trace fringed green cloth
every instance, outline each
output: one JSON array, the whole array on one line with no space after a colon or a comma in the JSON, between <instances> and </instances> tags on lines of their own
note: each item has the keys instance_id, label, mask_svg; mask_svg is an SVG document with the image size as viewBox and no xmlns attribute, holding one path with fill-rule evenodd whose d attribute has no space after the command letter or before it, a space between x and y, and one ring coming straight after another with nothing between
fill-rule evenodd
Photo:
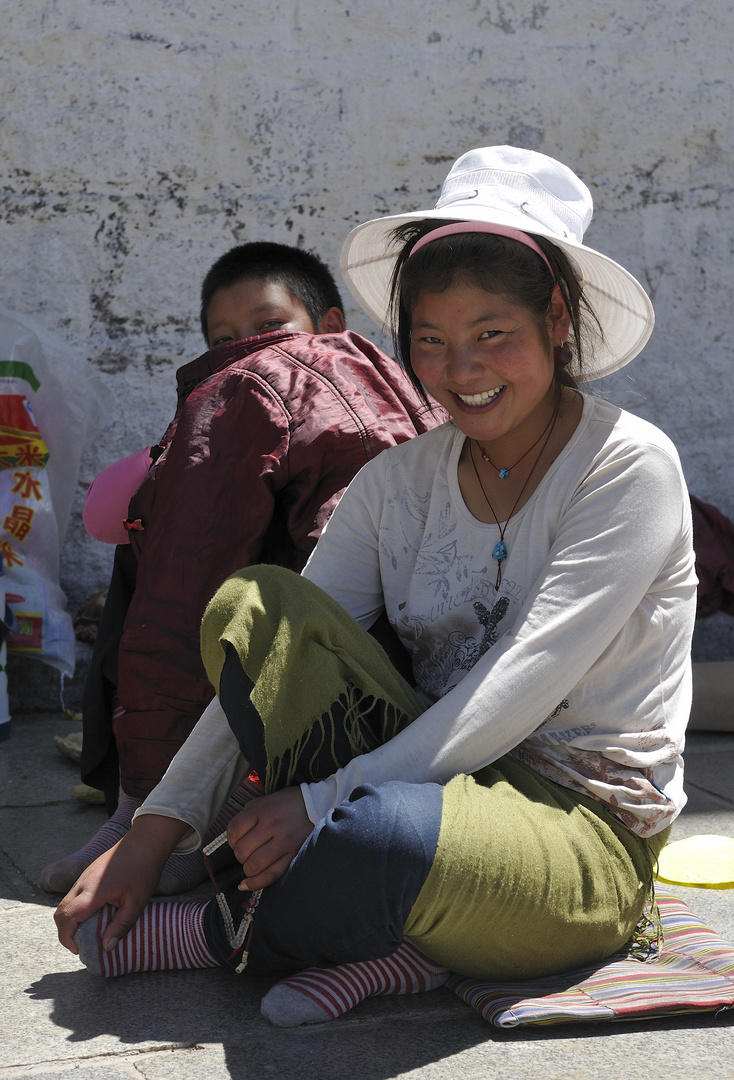
<instances>
[{"instance_id":1,"label":"fringed green cloth","mask_svg":"<svg viewBox=\"0 0 734 1080\"><path fill-rule=\"evenodd\" d=\"M651 893L654 863L665 834L647 841L635 836L611 813L593 799L560 786L508 755L472 776L455 776L444 788L441 828L434 862L407 921L405 931L431 958L466 976L508 979L531 978L604 959L623 946L633 933ZM262 723L267 771L263 779L267 792L291 783L296 770L314 780L328 775L354 757L388 741L424 710L419 698L395 670L383 649L328 595L302 577L281 568L261 565L239 572L224 583L207 608L202 625L202 656L211 683L219 690L227 649L232 646L252 687L246 707L254 706L253 721Z\"/></svg>"},{"instance_id":2,"label":"fringed green cloth","mask_svg":"<svg viewBox=\"0 0 734 1080\"><path fill-rule=\"evenodd\" d=\"M218 692L228 643L235 648L244 671L254 685L250 698L263 723L269 775L262 777L267 791L290 784L296 764L307 741L312 753L314 733L320 731L323 743L333 737L332 714L338 709L337 723L346 730L352 758L386 742L424 710L424 706L406 681L398 674L381 646L353 620L335 600L303 577L280 567L262 565L244 569L226 580L207 607L201 626L201 652L207 675ZM333 755L331 772L346 764ZM366 738L365 716L375 738ZM279 765L287 761L285 776Z\"/></svg>"}]
</instances>

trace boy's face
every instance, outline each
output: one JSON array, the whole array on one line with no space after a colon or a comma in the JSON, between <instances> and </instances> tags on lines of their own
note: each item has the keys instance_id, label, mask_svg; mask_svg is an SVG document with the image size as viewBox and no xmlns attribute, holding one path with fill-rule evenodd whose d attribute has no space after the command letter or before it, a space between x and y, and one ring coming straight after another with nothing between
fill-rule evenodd
<instances>
[{"instance_id":1,"label":"boy's face","mask_svg":"<svg viewBox=\"0 0 734 1080\"><path fill-rule=\"evenodd\" d=\"M223 343L280 330L300 331L312 334L322 332L313 323L304 304L289 292L287 288L278 282L253 279L243 279L230 286L217 290L213 295L207 311L208 342L210 349Z\"/></svg>"}]
</instances>

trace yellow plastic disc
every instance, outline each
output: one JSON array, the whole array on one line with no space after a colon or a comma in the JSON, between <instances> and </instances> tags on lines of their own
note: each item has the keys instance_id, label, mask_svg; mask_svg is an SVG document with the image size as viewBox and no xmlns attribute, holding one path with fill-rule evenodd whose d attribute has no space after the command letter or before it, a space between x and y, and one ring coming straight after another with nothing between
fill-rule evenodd
<instances>
[{"instance_id":1,"label":"yellow plastic disc","mask_svg":"<svg viewBox=\"0 0 734 1080\"><path fill-rule=\"evenodd\" d=\"M704 888L734 888L734 839L720 835L702 834L677 841L666 846L660 854L657 877L660 881L672 884Z\"/></svg>"}]
</instances>

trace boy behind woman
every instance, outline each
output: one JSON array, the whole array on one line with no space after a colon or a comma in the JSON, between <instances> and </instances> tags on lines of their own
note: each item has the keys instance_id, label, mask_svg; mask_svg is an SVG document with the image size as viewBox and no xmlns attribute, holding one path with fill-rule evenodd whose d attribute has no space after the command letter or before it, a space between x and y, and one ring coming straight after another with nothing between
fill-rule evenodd
<instances>
[{"instance_id":1,"label":"boy behind woman","mask_svg":"<svg viewBox=\"0 0 734 1080\"><path fill-rule=\"evenodd\" d=\"M128 831L134 811L160 779L214 694L199 655L199 627L206 603L229 574L254 563L274 563L300 572L345 487L363 465L382 450L430 429L445 418L442 410L428 406L399 366L364 338L345 331L341 299L332 275L319 258L297 249L270 243L252 243L231 249L212 266L202 285L201 327L211 350L177 371L178 403L174 419L152 452L150 468L130 501L125 526L129 542L117 545L112 577L84 695L83 780L105 791L113 816L82 850L45 868L41 883L48 892L67 892L84 868ZM171 857L157 889L163 895L183 891L204 878L203 860L199 854ZM242 807L236 800L225 818Z\"/></svg>"}]
</instances>

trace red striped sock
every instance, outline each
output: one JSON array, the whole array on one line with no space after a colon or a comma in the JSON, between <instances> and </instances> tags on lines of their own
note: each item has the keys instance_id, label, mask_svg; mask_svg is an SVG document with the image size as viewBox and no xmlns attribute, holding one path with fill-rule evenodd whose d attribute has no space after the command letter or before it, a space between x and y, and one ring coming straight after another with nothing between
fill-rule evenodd
<instances>
[{"instance_id":1,"label":"red striped sock","mask_svg":"<svg viewBox=\"0 0 734 1080\"><path fill-rule=\"evenodd\" d=\"M347 964L325 969L311 968L279 982L264 996L261 1005L261 1013L276 1026L290 1027L333 1019L345 1013L369 996L423 992L440 987L447 981L450 972L428 958L409 941L404 940L399 949L388 958Z\"/></svg>"},{"instance_id":2,"label":"red striped sock","mask_svg":"<svg viewBox=\"0 0 734 1080\"><path fill-rule=\"evenodd\" d=\"M111 952L105 952L102 947L102 937L116 909L107 904L91 919L81 925L74 936L82 962L93 973L108 977L143 971L172 970L213 967L217 965L207 946L203 928L203 913L209 901L186 902L166 901L155 901L148 904L136 924Z\"/></svg>"}]
</instances>

